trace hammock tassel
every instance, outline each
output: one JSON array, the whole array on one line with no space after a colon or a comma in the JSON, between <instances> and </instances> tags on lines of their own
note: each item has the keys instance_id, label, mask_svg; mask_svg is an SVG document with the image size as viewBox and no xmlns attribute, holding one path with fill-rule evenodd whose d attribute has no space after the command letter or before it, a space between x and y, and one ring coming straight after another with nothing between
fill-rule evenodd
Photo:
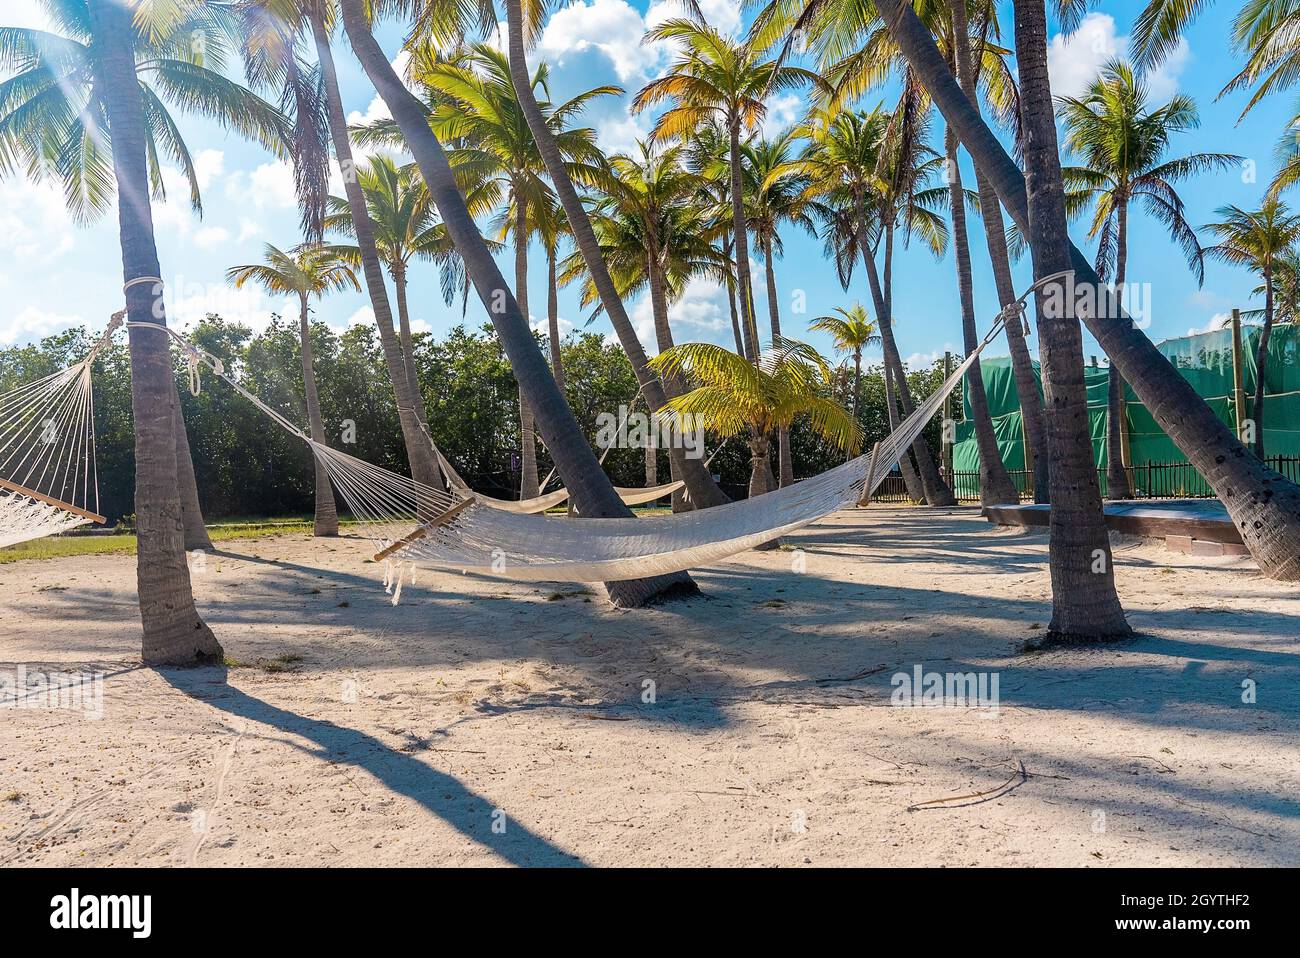
<instances>
[{"instance_id":1,"label":"hammock tassel","mask_svg":"<svg viewBox=\"0 0 1300 958\"><path fill-rule=\"evenodd\" d=\"M391 605L396 606L399 604L402 592L403 580L403 567L399 564L397 568L396 577L396 581L392 596Z\"/></svg>"}]
</instances>

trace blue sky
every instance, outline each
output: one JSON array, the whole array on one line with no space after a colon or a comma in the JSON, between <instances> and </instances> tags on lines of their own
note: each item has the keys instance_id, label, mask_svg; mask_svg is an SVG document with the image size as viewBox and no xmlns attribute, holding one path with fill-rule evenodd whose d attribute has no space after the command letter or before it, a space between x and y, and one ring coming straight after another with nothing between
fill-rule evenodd
<instances>
[{"instance_id":1,"label":"blue sky","mask_svg":"<svg viewBox=\"0 0 1300 958\"><path fill-rule=\"evenodd\" d=\"M228 266L259 260L265 241L287 248L298 240L290 169L261 150L201 120L182 118L182 127L200 168L206 212L201 219L193 213L175 175L169 202L155 205L156 228L172 318L183 326L212 310L260 329L283 304L252 292L234 292L223 281ZM120 260L114 215L86 228L71 222L56 186L0 179L0 347L29 342L74 324L100 326L120 304ZM1245 94L1214 100L1242 59L1224 46L1236 4L1219 0L1190 32L1185 43L1150 80L1153 98L1162 102L1176 91L1196 98L1202 127L1174 140L1172 155L1201 151L1240 153L1254 167L1201 177L1179 187L1193 225L1213 221L1216 206L1257 204L1275 168L1273 144L1295 110L1292 95L1274 96L1237 124ZM640 43L645 27L677 12L671 2L581 0L556 9L534 57L551 61L556 99L602 83L618 83L633 92L669 64L672 50ZM1201 289L1159 227L1139 211L1131 221L1129 281L1143 284L1149 336L1158 340L1206 328L1234 306L1247 307L1255 279L1244 271L1210 263ZM952 258L936 261L918 246L898 252L894 299L901 351L914 362L925 362L962 342ZM809 319L857 299L870 302L860 270L848 292L841 291L832 265L822 259L820 241L791 232L776 270L785 332L829 349L829 342L805 329ZM1055 94L1079 93L1109 57L1124 54L1138 2L1102 2L1068 39L1053 30L1050 55ZM732 341L726 302L721 290L701 281L671 309L675 336L683 340ZM439 333L462 320L459 306L443 306L433 267L418 267L412 277L411 304L417 327ZM629 115L626 99L609 99L590 110L588 118L606 149L623 149L648 131L649 118ZM359 117L386 114L349 50L339 41L336 52L346 111ZM977 312L982 329L997 309L980 227L971 230ZM364 295L337 293L318 306L318 317L338 328L372 320ZM38 0L7 0L0 24L41 27L45 22ZM707 0L708 19L721 30L736 29L742 20L735 0ZM774 101L768 123L772 130L793 121L802 102L793 96ZM572 290L563 290L559 314L568 326L583 327L587 319ZM544 259L533 255L529 300L542 310L545 303ZM647 347L653 345L647 302L628 303ZM401 31L389 24L377 31L387 51L396 56ZM467 322L478 326L487 316L472 298ZM807 314L789 312L797 292L806 296ZM1016 266L1018 284L1028 281L1028 259ZM1089 249L1081 223L1073 231L1075 241ZM602 317L588 328L608 332ZM1088 355L1100 353L1090 340L1084 346ZM1007 2L1002 22L1012 22ZM943 127L935 122L935 147ZM755 301L767 302L759 285Z\"/></svg>"}]
</instances>

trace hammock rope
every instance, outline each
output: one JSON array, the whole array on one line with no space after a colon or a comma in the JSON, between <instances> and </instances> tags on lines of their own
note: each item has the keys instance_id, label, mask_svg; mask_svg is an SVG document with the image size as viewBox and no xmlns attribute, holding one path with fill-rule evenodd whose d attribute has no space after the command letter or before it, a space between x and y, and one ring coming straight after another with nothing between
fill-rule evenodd
<instances>
[{"instance_id":1,"label":"hammock rope","mask_svg":"<svg viewBox=\"0 0 1300 958\"><path fill-rule=\"evenodd\" d=\"M0 548L63 532L91 523L107 522L100 513L93 411L92 364L125 318L124 310L113 315L107 327L81 362L0 395Z\"/></svg>"}]
</instances>

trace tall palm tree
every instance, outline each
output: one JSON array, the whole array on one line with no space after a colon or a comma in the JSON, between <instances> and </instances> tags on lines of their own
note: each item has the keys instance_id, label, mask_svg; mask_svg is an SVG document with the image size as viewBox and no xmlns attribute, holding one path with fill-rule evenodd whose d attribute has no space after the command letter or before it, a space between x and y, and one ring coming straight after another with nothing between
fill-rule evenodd
<instances>
[{"instance_id":1,"label":"tall palm tree","mask_svg":"<svg viewBox=\"0 0 1300 958\"><path fill-rule=\"evenodd\" d=\"M525 316L529 316L527 283L531 206L552 203L546 165L526 119L511 78L507 56L497 48L476 43L454 61L435 62L420 72L419 81L441 94L445 101L432 112L431 124L436 135L459 143L456 166L461 177L474 181L485 194L496 184L515 218L505 229L515 237L515 296ZM573 119L598 97L622 93L617 86L601 86L581 93L562 103L539 102L539 111L565 162L565 172L571 179L586 184L602 178L605 170L592 129L571 126ZM531 498L539 494L532 412L521 395L521 498ZM532 75L529 92L548 95L549 67L543 62Z\"/></svg>"},{"instance_id":2,"label":"tall palm tree","mask_svg":"<svg viewBox=\"0 0 1300 958\"><path fill-rule=\"evenodd\" d=\"M1274 293L1279 266L1295 255L1295 248L1300 239L1300 214L1295 214L1274 195L1265 198L1258 210L1248 211L1232 205L1221 207L1215 211L1220 221L1203 226L1219 241L1203 250L1203 255L1256 271L1261 275L1264 295L1263 325L1256 345L1256 372L1252 411L1254 452L1262 459L1265 455L1264 434L1264 404L1269 341L1275 320Z\"/></svg>"},{"instance_id":3,"label":"tall palm tree","mask_svg":"<svg viewBox=\"0 0 1300 958\"><path fill-rule=\"evenodd\" d=\"M227 277L238 290L249 282L257 283L269 294L277 296L295 296L298 301L301 362L310 435L314 442L325 443L325 436L314 366L309 317L310 300L314 297L319 300L327 292L348 289L360 290L360 285L350 265L333 250L318 246L303 246L286 253L268 242L264 249L264 263L236 266L227 270ZM319 458L313 456L315 467L315 501L314 536L330 537L338 535L338 518L336 504L330 485L329 473Z\"/></svg>"},{"instance_id":4,"label":"tall palm tree","mask_svg":"<svg viewBox=\"0 0 1300 958\"><path fill-rule=\"evenodd\" d=\"M817 351L803 342L778 338L755 365L727 348L707 343L687 343L676 346L651 360L652 367L666 375L678 375L700 383L696 388L673 399L659 412L671 412L726 437L744 434L749 437L752 470L748 493L753 497L773 490L777 485L770 469L769 436L783 426L788 428L796 418L807 415L812 431L846 451L855 451L860 443L860 426L840 405L826 395L834 379L831 367Z\"/></svg>"},{"instance_id":5,"label":"tall palm tree","mask_svg":"<svg viewBox=\"0 0 1300 958\"><path fill-rule=\"evenodd\" d=\"M796 131L792 128L770 139L764 138L746 145L744 171L747 184L745 203L747 225L757 241L764 260L769 317L773 341L779 340L782 334L774 258L784 252L780 231L784 225L798 226L813 236L817 236L817 225L813 215L814 205L807 192L808 179L795 152ZM782 488L795 482L788 426L778 429L779 482Z\"/></svg>"},{"instance_id":6,"label":"tall palm tree","mask_svg":"<svg viewBox=\"0 0 1300 958\"><path fill-rule=\"evenodd\" d=\"M439 139L430 127L427 106L405 86L370 30L365 0L341 0L343 22L353 50L400 128L422 174L452 240L465 263L468 274L497 331L517 379L537 417L540 432L581 515L592 517L630 517L632 512L622 503L568 406L530 330L526 316L521 312L473 219ZM617 606L638 606L661 596L688 594L697 589L687 573L605 584L612 600ZM562 160L555 166L563 173ZM565 213L572 215L566 200Z\"/></svg>"},{"instance_id":7,"label":"tall palm tree","mask_svg":"<svg viewBox=\"0 0 1300 958\"><path fill-rule=\"evenodd\" d=\"M600 258L598 241L582 201L566 171L563 156L548 127L531 88L525 53L526 44L533 42L540 34L546 4L529 4L526 27L522 0L506 0L509 64L512 79L526 118L543 158L553 187L564 210L574 242L586 262L600 296L603 308L629 360L646 402L654 409L664 404L666 398L662 386L647 365L646 355L608 270ZM704 508L729 501L700 460L686 458L682 450L674 446L669 449L670 460L684 483L693 508ZM450 6L431 0L419 0L424 7L451 10ZM494 18L489 14L485 19L490 24Z\"/></svg>"},{"instance_id":8,"label":"tall palm tree","mask_svg":"<svg viewBox=\"0 0 1300 958\"><path fill-rule=\"evenodd\" d=\"M142 657L145 664L194 665L222 661L223 649L195 608L186 559L178 478L178 402L167 334L137 326L129 333L132 371L132 406L135 434L138 587L143 629ZM90 0L86 5L61 3L62 23L75 23L96 48L90 65L99 123L112 131L111 167L116 188L128 322L166 325L165 311L151 279L161 275L150 205L149 150L146 99L137 78L137 49L144 41L125 6L111 0ZM106 163L104 141L88 134L84 143ZM82 112L67 119L78 124L94 114ZM99 166L104 178L108 166Z\"/></svg>"},{"instance_id":9,"label":"tall palm tree","mask_svg":"<svg viewBox=\"0 0 1300 958\"><path fill-rule=\"evenodd\" d=\"M646 42L665 41L678 45L680 52L665 75L650 81L632 100L632 111L638 112L667 103L672 104L658 117L652 137L660 141L679 141L689 137L699 128L715 120L728 135L734 254L738 284L741 291L741 323L758 329L748 291L752 289L749 265L749 248L744 207L743 160L740 135L753 131L767 114L766 97L806 85L825 87L824 79L810 70L778 64L774 59L765 59L759 44L733 42L707 24L687 19L670 19L646 33Z\"/></svg>"},{"instance_id":10,"label":"tall palm tree","mask_svg":"<svg viewBox=\"0 0 1300 958\"><path fill-rule=\"evenodd\" d=\"M866 230L859 237L862 258L879 319L887 369L905 413L911 413L913 406L907 376L893 333L892 294L893 261L896 237L901 233L906 242L917 235L935 258L942 257L947 247L948 231L941 215L936 210L946 202L947 190L930 184L944 168L943 159L926 144L926 124L915 93L906 89L877 143L876 162L877 190L868 194L868 211L875 224L875 249L871 248ZM955 498L943 480L932 452L923 439L918 439L913 448L926 501L935 506L955 505ZM879 274L875 254L882 254ZM972 370L968 383L974 380L977 370ZM991 456L992 463L1001 463L997 456Z\"/></svg>"},{"instance_id":11,"label":"tall palm tree","mask_svg":"<svg viewBox=\"0 0 1300 958\"><path fill-rule=\"evenodd\" d=\"M1184 213L1183 204L1174 187L1177 180L1240 163L1240 157L1226 154L1199 153L1173 159L1166 158L1171 136L1200 124L1194 101L1180 94L1162 106L1149 108L1147 84L1124 61L1110 61L1081 97L1060 98L1058 112L1064 126L1064 145L1085 164L1063 170L1067 192L1067 210L1095 202L1089 237L1099 240L1096 262L1097 273L1103 281L1112 281L1122 305L1125 291L1130 204L1138 202L1163 224L1182 250L1199 284L1204 278L1200 244ZM1124 378L1113 367L1110 374L1107 429L1108 499L1127 499L1131 493L1122 439Z\"/></svg>"},{"instance_id":12,"label":"tall palm tree","mask_svg":"<svg viewBox=\"0 0 1300 958\"><path fill-rule=\"evenodd\" d=\"M427 409L416 371L408 295L409 271L413 262L420 260L433 262L439 269L441 290L445 302L450 306L458 292L469 292L463 264L438 217L427 189L413 165L398 166L390 157L374 156L357 174L374 230L376 250L393 281L403 359L415 414L424 427L428 426ZM327 213L323 221L324 231L354 236L350 205L345 197L329 196L326 201ZM355 267L361 265L361 251L357 245L333 244L329 249Z\"/></svg>"},{"instance_id":13,"label":"tall palm tree","mask_svg":"<svg viewBox=\"0 0 1300 958\"><path fill-rule=\"evenodd\" d=\"M430 438L416 411L416 394L412 391L407 365L394 323L393 312L376 243L376 233L361 186L345 116L331 41L337 22L336 0L250 0L239 7L246 17L245 57L262 81L271 84L292 73L296 65L298 37L308 37L315 52L320 85L318 103L299 106L316 106L323 115L312 119L299 115L299 127L317 125L328 134L342 177L367 292L375 318L397 408L412 477L424 485L439 489L442 479ZM306 223L310 240L315 230ZM309 210L305 210L304 220L312 218Z\"/></svg>"},{"instance_id":14,"label":"tall palm tree","mask_svg":"<svg viewBox=\"0 0 1300 958\"><path fill-rule=\"evenodd\" d=\"M60 33L0 26L0 74L8 76L0 87L0 177L19 171L60 184L75 221L86 224L98 219L113 207L116 187L112 139L95 67L100 47L85 0L43 0ZM149 196L166 200L162 170L163 159L173 160L184 176L192 208L201 215L202 199L195 164L172 111L177 110L204 116L279 153L284 151L285 119L275 108L226 75L231 24L228 11L218 6L199 6L165 32L134 30L134 83L142 104ZM186 549L211 549L211 542L204 526L183 415L174 424L178 479Z\"/></svg>"},{"instance_id":15,"label":"tall palm tree","mask_svg":"<svg viewBox=\"0 0 1300 958\"><path fill-rule=\"evenodd\" d=\"M858 421L860 402L860 388L863 350L871 346L879 345L881 340L876 323L872 321L865 307L855 302L851 307L835 307L834 315L826 315L816 318L810 325L810 329L825 332L831 336L837 351L851 354L854 364L851 414L854 421Z\"/></svg>"},{"instance_id":16,"label":"tall palm tree","mask_svg":"<svg viewBox=\"0 0 1300 958\"><path fill-rule=\"evenodd\" d=\"M1082 341L1072 297L1059 281L1047 285L1051 295L1040 292L1038 303L1040 346L1047 391L1048 444L1052 459L1050 564L1053 589L1052 635L1075 640L1095 640L1129 633L1114 587L1108 535L1101 512L1100 495L1086 423L1086 398L1082 376ZM1026 191L1025 180L958 83L929 30L903 0L876 0L876 7L890 35L975 162L991 180L1002 203L1022 230L1027 230L1037 278L1074 266L1077 280L1081 265L1069 245L1050 88L1046 66L1046 27L1042 0L1015 3L1016 43L1026 167L1036 188ZM1095 323L1094 334L1116 342ZM1032 201L1036 216L1027 215Z\"/></svg>"},{"instance_id":17,"label":"tall palm tree","mask_svg":"<svg viewBox=\"0 0 1300 958\"><path fill-rule=\"evenodd\" d=\"M893 429L900 421L895 395L897 348L887 316L888 311L874 260L872 244L881 238L880 221L876 215L882 183L876 171L879 161L879 150L890 116L878 108L869 112L816 110L800 131L807 141L801 167L810 180L808 190L818 200L828 255L834 260L841 284L846 290L860 256L882 333L888 421ZM925 456L927 449L919 439L908 456L904 456L899 464L909 496L916 502L927 501L927 493L911 457Z\"/></svg>"}]
</instances>

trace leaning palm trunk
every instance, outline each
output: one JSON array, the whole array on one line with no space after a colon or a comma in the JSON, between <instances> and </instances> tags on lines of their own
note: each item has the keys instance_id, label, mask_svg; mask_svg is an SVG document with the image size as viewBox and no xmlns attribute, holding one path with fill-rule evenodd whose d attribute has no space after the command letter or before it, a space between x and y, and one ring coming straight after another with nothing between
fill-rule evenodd
<instances>
[{"instance_id":1,"label":"leaning palm trunk","mask_svg":"<svg viewBox=\"0 0 1300 958\"><path fill-rule=\"evenodd\" d=\"M547 247L548 273L548 318L549 348L552 372L561 392L565 391L566 385L561 348L562 340L559 327L557 266L557 258L555 245Z\"/></svg>"},{"instance_id":2,"label":"leaning palm trunk","mask_svg":"<svg viewBox=\"0 0 1300 958\"><path fill-rule=\"evenodd\" d=\"M779 302L774 272L772 242L768 236L762 239L765 264L765 274L768 303L773 342L778 341L781 336L779 313ZM778 430L779 480L780 488L792 485L794 481L789 428L782 425Z\"/></svg>"},{"instance_id":3,"label":"leaning palm trunk","mask_svg":"<svg viewBox=\"0 0 1300 958\"><path fill-rule=\"evenodd\" d=\"M138 545L137 580L143 630L142 659L148 665L198 665L222 661L223 649L196 610L186 560L177 472L178 403L168 338L165 332L137 327L130 329L129 342L132 377L132 407L135 431L137 541ZM113 163L116 177L123 276L126 284L127 318L130 323L167 325L160 298L155 297L154 284L137 281L161 275L150 208L142 98L136 75L133 26L129 8L113 0L91 0L89 12L100 55L96 62L97 86L113 136Z\"/></svg>"},{"instance_id":4,"label":"leaning palm trunk","mask_svg":"<svg viewBox=\"0 0 1300 958\"><path fill-rule=\"evenodd\" d=\"M314 365L313 349L310 336L308 301L306 294L300 294L300 326L301 360L310 434L313 442L324 443L325 437ZM329 474L322 460L312 456L315 467L315 498L314 535L320 537L338 536L338 520L336 503L331 488Z\"/></svg>"},{"instance_id":5,"label":"leaning palm trunk","mask_svg":"<svg viewBox=\"0 0 1300 958\"><path fill-rule=\"evenodd\" d=\"M1021 412L1026 442L1026 463L1032 463L1035 502L1043 503L1049 499L1050 481L1042 406L1037 379L1023 329L1018 323L1012 322L1004 326ZM1005 309L1016 300L1003 219L996 191L978 166L976 178L980 202L980 212L1000 306ZM953 28L955 59L959 84L977 112L980 108L969 41L966 5L959 0L949 0ZM982 54L973 61L982 61Z\"/></svg>"},{"instance_id":6,"label":"leaning palm trunk","mask_svg":"<svg viewBox=\"0 0 1300 958\"><path fill-rule=\"evenodd\" d=\"M1124 400L1125 383L1121 374L1112 362L1108 376L1107 454L1108 461L1107 476L1107 499L1118 500L1131 498L1131 490L1124 455L1123 431L1125 427ZM1127 203L1123 201L1118 212L1117 247L1115 285L1118 302L1122 305L1125 286L1127 251Z\"/></svg>"},{"instance_id":7,"label":"leaning palm trunk","mask_svg":"<svg viewBox=\"0 0 1300 958\"><path fill-rule=\"evenodd\" d=\"M647 256L647 276L658 349L663 352L674 347L667 305L667 287L657 244L652 236ZM660 377L664 393L670 400L679 396L685 391L680 378L675 375ZM674 513L690 510L691 506L680 489L672 494L671 500ZM670 456L670 479L675 482L679 479L679 473ZM652 423L655 410L651 409Z\"/></svg>"},{"instance_id":8,"label":"leaning palm trunk","mask_svg":"<svg viewBox=\"0 0 1300 958\"><path fill-rule=\"evenodd\" d=\"M728 283L727 290L727 295L730 318L735 341L737 354L744 356L748 355L746 343L747 337L742 333L737 306L736 291L733 284ZM724 255L729 261L732 257L733 246L729 233L723 248Z\"/></svg>"},{"instance_id":9,"label":"leaning palm trunk","mask_svg":"<svg viewBox=\"0 0 1300 958\"><path fill-rule=\"evenodd\" d=\"M863 235L861 243L861 252L879 322L884 364L891 374L895 393L905 415L912 411L913 405L905 371L893 332L890 302L882 285L873 256ZM923 493L921 497L913 496L916 500L935 506L955 505L955 499L940 475L932 453L924 438L918 437L911 448ZM891 408L891 428L898 413ZM886 243L886 260L888 265L891 246Z\"/></svg>"},{"instance_id":10,"label":"leaning palm trunk","mask_svg":"<svg viewBox=\"0 0 1300 958\"><path fill-rule=\"evenodd\" d=\"M911 451L906 451L899 461L900 470L908 496L915 502L924 504L926 500L924 489L913 462ZM887 361L882 363L887 415L891 432L897 431L900 421L894 383L894 376L891 365Z\"/></svg>"},{"instance_id":11,"label":"leaning palm trunk","mask_svg":"<svg viewBox=\"0 0 1300 958\"><path fill-rule=\"evenodd\" d=\"M1085 311L1084 322L1163 431L1175 442L1224 503L1249 550L1267 576L1285 580L1300 580L1300 488L1251 454L1121 308L1113 296L1108 296L1089 262L1077 248L1070 247L1070 264L1075 272L1075 289L1093 290L1097 309ZM898 0L876 0L894 38L918 72L945 118L954 124L966 148L993 183L1004 207L1021 229L1028 232L1030 222L1025 180L1018 167L952 80L924 27Z\"/></svg>"},{"instance_id":12,"label":"leaning palm trunk","mask_svg":"<svg viewBox=\"0 0 1300 958\"><path fill-rule=\"evenodd\" d=\"M424 401L415 364L415 357L408 302L408 282L405 265L395 264L392 269L398 317L398 327L403 363L406 373L407 387L411 395L414 410L417 420L423 429L427 430L428 424L427 412Z\"/></svg>"},{"instance_id":13,"label":"leaning palm trunk","mask_svg":"<svg viewBox=\"0 0 1300 958\"><path fill-rule=\"evenodd\" d=\"M980 364L975 362L966 376L966 397L970 407L980 459L980 499L983 506L1019 502L1019 494L1002 460L991 417ZM968 355L977 348L980 338L976 326L970 253L966 222L965 195L957 155L958 145L955 132L949 125L945 131L945 143L954 247L962 321L964 348Z\"/></svg>"},{"instance_id":14,"label":"leaning palm trunk","mask_svg":"<svg viewBox=\"0 0 1300 958\"><path fill-rule=\"evenodd\" d=\"M370 31L363 0L341 0L344 24L354 52L400 128L470 278L495 327L521 387L536 415L541 434L578 510L586 517L631 517L631 513L618 496L572 414L522 314L467 207L442 147L429 125L425 106L403 84ZM698 590L688 574L682 573L606 584L611 600L618 606L633 607L676 594L691 594Z\"/></svg>"},{"instance_id":15,"label":"leaning palm trunk","mask_svg":"<svg viewBox=\"0 0 1300 958\"><path fill-rule=\"evenodd\" d=\"M539 487L534 416L521 386L518 397L520 416L520 500L530 499L539 496ZM527 285L528 277L527 255L528 241L528 203L521 187L517 184L514 191L516 212L515 231L515 282L516 300L521 314L527 322L530 316Z\"/></svg>"},{"instance_id":16,"label":"leaning palm trunk","mask_svg":"<svg viewBox=\"0 0 1300 958\"><path fill-rule=\"evenodd\" d=\"M401 427L413 478L423 485L437 489L442 487L441 475L430 439L423 429L416 414L406 361L394 331L393 317L366 200L356 173L329 37L319 8L314 7L310 19L316 50L325 87L328 124L337 159L343 174L344 186L369 297L374 312L382 349L394 392Z\"/></svg>"},{"instance_id":17,"label":"leaning palm trunk","mask_svg":"<svg viewBox=\"0 0 1300 958\"><path fill-rule=\"evenodd\" d=\"M519 103L542 156L553 186L564 210L576 245L592 278L602 305L632 366L645 400L652 409L661 409L668 401L663 389L648 367L645 353L601 255L599 245L586 210L568 175L566 163L547 125L534 96L525 56L520 0L507 0L509 67ZM729 501L699 460L688 459L682 450L673 444L668 451L676 473L684 482L694 508L705 508Z\"/></svg>"}]
</instances>

